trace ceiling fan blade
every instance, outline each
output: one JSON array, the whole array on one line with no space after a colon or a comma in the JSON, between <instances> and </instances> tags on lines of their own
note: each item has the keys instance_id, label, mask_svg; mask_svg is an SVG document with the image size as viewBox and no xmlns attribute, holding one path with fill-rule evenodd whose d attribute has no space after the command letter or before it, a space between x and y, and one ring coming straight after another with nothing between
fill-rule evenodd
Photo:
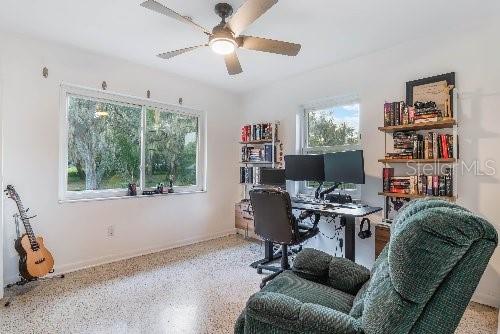
<instances>
[{"instance_id":1,"label":"ceiling fan blade","mask_svg":"<svg viewBox=\"0 0 500 334\"><path fill-rule=\"evenodd\" d=\"M211 35L211 33L201 26L197 24L191 20L183 16L169 8L158 2L154 0L148 0L140 4L143 7L149 9L156 12L167 16L182 22L196 27L197 28L202 30L206 35Z\"/></svg>"},{"instance_id":2,"label":"ceiling fan blade","mask_svg":"<svg viewBox=\"0 0 500 334\"><path fill-rule=\"evenodd\" d=\"M202 47L206 46L208 45L200 45L198 46L190 47L182 49L164 53L158 54L158 58L159 57L163 59L170 59L176 56L189 52Z\"/></svg>"},{"instance_id":3,"label":"ceiling fan blade","mask_svg":"<svg viewBox=\"0 0 500 334\"><path fill-rule=\"evenodd\" d=\"M241 36L238 38L240 46L245 49L266 52L284 55L291 56L297 56L301 49L301 45L299 44L292 43L274 40L256 37L248 36Z\"/></svg>"},{"instance_id":4,"label":"ceiling fan blade","mask_svg":"<svg viewBox=\"0 0 500 334\"><path fill-rule=\"evenodd\" d=\"M238 10L232 17L228 23L228 27L232 30L236 37L240 35L244 30L261 16L268 10L278 2L278 0L247 0Z\"/></svg>"},{"instance_id":5,"label":"ceiling fan blade","mask_svg":"<svg viewBox=\"0 0 500 334\"><path fill-rule=\"evenodd\" d=\"M243 71L237 55L236 52L231 53L225 56L225 61L227 69L229 75L234 75L242 73Z\"/></svg>"}]
</instances>

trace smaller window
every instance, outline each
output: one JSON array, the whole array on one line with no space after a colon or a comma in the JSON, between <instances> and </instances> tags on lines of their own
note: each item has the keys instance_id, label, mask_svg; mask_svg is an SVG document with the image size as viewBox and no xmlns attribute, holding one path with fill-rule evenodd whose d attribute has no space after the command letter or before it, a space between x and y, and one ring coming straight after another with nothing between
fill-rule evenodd
<instances>
[{"instance_id":1,"label":"smaller window","mask_svg":"<svg viewBox=\"0 0 500 334\"><path fill-rule=\"evenodd\" d=\"M303 139L302 142L302 154L320 154L359 149L361 145L360 140L360 103L352 100L346 103L340 103L332 101L329 106L313 107L305 107L302 128ZM341 190L349 193L356 198L360 198L360 185L348 184L343 184ZM318 186L318 182L305 182L300 191L309 193ZM327 188L333 185L325 181L324 187Z\"/></svg>"}]
</instances>

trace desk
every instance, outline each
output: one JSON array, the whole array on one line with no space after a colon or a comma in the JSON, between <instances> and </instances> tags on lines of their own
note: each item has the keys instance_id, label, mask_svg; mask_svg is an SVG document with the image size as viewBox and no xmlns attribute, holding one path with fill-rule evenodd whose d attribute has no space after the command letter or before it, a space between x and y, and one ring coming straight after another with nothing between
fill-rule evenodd
<instances>
[{"instance_id":1,"label":"desk","mask_svg":"<svg viewBox=\"0 0 500 334\"><path fill-rule=\"evenodd\" d=\"M322 216L330 217L335 216L345 217L345 258L355 262L356 218L364 217L377 212L382 211L382 207L371 207L366 205L349 203L343 205L332 203L320 203L316 202L312 199L306 199L292 198L292 209L313 212L318 220ZM281 256L281 252L274 253L274 246L272 242L266 240L265 245L265 255L264 259L255 262L250 265L255 269L259 265L266 265L280 258ZM267 266L266 270L276 271L271 266Z\"/></svg>"},{"instance_id":2,"label":"desk","mask_svg":"<svg viewBox=\"0 0 500 334\"><path fill-rule=\"evenodd\" d=\"M355 261L355 256L356 218L360 218L383 210L379 207L371 207L366 205L349 203L343 205L332 203L319 203L302 199L292 199L292 208L295 209L305 211L310 211L321 216L338 216L345 217L345 258Z\"/></svg>"}]
</instances>

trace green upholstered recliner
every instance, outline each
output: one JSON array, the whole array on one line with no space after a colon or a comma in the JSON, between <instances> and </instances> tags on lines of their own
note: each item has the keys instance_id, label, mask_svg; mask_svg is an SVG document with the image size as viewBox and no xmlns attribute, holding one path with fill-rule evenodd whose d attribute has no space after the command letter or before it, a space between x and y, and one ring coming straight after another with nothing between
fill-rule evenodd
<instances>
[{"instance_id":1,"label":"green upholstered recliner","mask_svg":"<svg viewBox=\"0 0 500 334\"><path fill-rule=\"evenodd\" d=\"M395 220L390 242L376 261L371 271L346 259L333 257L318 250L306 249L297 255L292 271L286 271L271 281L262 290L251 296L235 325L235 334L326 333L453 333L457 326L468 304L498 242L497 232L491 224L463 208L447 202L432 199L415 201L404 207Z\"/></svg>"}]
</instances>

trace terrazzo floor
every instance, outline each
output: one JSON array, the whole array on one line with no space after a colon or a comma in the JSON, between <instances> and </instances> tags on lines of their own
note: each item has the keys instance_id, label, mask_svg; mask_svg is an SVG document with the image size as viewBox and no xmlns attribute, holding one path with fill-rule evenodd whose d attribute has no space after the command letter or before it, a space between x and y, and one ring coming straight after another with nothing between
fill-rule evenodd
<instances>
[{"instance_id":1,"label":"terrazzo floor","mask_svg":"<svg viewBox=\"0 0 500 334\"><path fill-rule=\"evenodd\" d=\"M231 236L194 245L91 268L68 274L64 279L55 279L9 290L6 295L23 293L13 298L10 308L0 307L0 333L128 333L232 333L234 323L249 296L257 291L261 278L248 264L261 257L262 250L260 243L249 242L238 236ZM496 333L498 310L478 304L471 303L456 333L481 334Z\"/></svg>"}]
</instances>

